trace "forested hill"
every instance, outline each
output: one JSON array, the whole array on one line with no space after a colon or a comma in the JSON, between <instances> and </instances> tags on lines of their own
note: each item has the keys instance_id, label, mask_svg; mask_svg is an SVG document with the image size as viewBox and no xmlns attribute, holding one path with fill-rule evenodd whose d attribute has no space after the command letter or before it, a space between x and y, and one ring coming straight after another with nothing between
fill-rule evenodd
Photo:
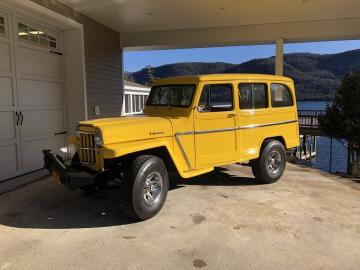
<instances>
[{"instance_id":1,"label":"forested hill","mask_svg":"<svg viewBox=\"0 0 360 270\"><path fill-rule=\"evenodd\" d=\"M317 100L332 99L336 90L339 86L342 78L346 73L360 71L360 49L341 53L321 55L320 54L300 53L284 54L284 71L285 75L294 79L297 91L297 96L299 100ZM212 63L192 62L169 64L157 67L153 67L154 77L163 78L165 77L198 74L221 73L251 73L274 74L274 57L257 59L239 64L234 64L219 62ZM126 74L134 81L145 85L147 81L147 72L145 68L139 71Z\"/></svg>"}]
</instances>

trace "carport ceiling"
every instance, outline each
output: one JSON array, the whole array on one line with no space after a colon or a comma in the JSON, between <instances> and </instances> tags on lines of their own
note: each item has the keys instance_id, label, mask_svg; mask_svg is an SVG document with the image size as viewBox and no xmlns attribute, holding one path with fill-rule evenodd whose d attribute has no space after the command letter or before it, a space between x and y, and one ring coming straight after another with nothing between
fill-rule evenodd
<instances>
[{"instance_id":1,"label":"carport ceiling","mask_svg":"<svg viewBox=\"0 0 360 270\"><path fill-rule=\"evenodd\" d=\"M143 31L174 30L183 29L252 25L257 25L273 23L296 22L356 18L360 17L360 0L254 0L101 0L61 0L59 1L86 15L96 20L120 33Z\"/></svg>"}]
</instances>

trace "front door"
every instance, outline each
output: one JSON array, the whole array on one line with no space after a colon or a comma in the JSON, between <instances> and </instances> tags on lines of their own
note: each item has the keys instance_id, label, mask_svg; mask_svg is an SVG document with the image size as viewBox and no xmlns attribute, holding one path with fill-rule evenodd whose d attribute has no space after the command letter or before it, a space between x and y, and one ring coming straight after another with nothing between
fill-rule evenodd
<instances>
[{"instance_id":1,"label":"front door","mask_svg":"<svg viewBox=\"0 0 360 270\"><path fill-rule=\"evenodd\" d=\"M196 163L197 167L209 165L214 165L236 160L237 152L237 113L235 108L234 91L234 84L217 82L212 84L207 84L203 86L199 102L195 114L194 128L196 152Z\"/></svg>"}]
</instances>

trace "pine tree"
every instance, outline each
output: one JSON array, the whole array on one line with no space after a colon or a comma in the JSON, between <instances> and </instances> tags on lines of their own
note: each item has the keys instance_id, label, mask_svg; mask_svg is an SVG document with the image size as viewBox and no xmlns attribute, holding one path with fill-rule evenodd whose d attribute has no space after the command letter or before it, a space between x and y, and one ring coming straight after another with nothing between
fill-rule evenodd
<instances>
[{"instance_id":1,"label":"pine tree","mask_svg":"<svg viewBox=\"0 0 360 270\"><path fill-rule=\"evenodd\" d=\"M154 82L155 81L154 72L151 66L149 65L147 66L146 67L147 81L146 85L151 86Z\"/></svg>"},{"instance_id":2,"label":"pine tree","mask_svg":"<svg viewBox=\"0 0 360 270\"><path fill-rule=\"evenodd\" d=\"M353 162L356 156L357 158L360 153L360 73L350 73L343 78L340 88L337 90L334 101L331 106L327 106L325 115L319 118L320 127L327 136L341 140L347 140L346 144L349 152L348 159L348 173L350 173L351 167L351 158Z\"/></svg>"}]
</instances>

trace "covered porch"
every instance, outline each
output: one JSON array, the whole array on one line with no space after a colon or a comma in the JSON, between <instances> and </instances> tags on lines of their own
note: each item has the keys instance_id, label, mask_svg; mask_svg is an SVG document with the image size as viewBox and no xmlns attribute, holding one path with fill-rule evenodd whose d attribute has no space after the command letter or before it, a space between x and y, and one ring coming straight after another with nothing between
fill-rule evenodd
<instances>
[{"instance_id":1,"label":"covered porch","mask_svg":"<svg viewBox=\"0 0 360 270\"><path fill-rule=\"evenodd\" d=\"M355 39L360 39L360 3L355 0L334 1L320 0L316 1L306 0L288 1L284 0L270 1L202 0L197 1L133 0L108 0L104 1L88 0L32 0L20 1L0 0L0 7L0 82L1 86L0 99L0 120L3 130L0 135L0 151L5 154L0 157L0 181L38 169L42 167L41 149L54 149L59 150L67 146L67 137L75 131L76 124L81 120L121 115L124 94L123 79L123 55L124 51L181 48L261 44L276 44L275 57L275 73L282 76L284 67L283 59L284 43Z\"/></svg>"},{"instance_id":2,"label":"covered porch","mask_svg":"<svg viewBox=\"0 0 360 270\"><path fill-rule=\"evenodd\" d=\"M256 185L250 169L236 164L217 169L211 173L180 182L170 190L166 204L159 216L145 222L134 223L118 210L119 186L111 185L97 193L89 195L79 191L70 192L57 185L44 171L32 172L42 167L41 150L49 148L59 150L67 146L67 137L75 131L76 123L84 119L120 116L124 102L123 53L128 50L142 50L261 44L276 44L275 74L282 75L284 70L283 55L285 43L353 39L360 39L360 2L355 0L332 1L324 0L276 0L272 1L200 0L169 1L165 0L0 0L0 230L0 269L144 269L356 269L360 262L360 231L359 184L345 178L325 173L312 168L289 164L281 182L271 185ZM21 178L23 188L18 188L10 178L29 173Z\"/></svg>"}]
</instances>

